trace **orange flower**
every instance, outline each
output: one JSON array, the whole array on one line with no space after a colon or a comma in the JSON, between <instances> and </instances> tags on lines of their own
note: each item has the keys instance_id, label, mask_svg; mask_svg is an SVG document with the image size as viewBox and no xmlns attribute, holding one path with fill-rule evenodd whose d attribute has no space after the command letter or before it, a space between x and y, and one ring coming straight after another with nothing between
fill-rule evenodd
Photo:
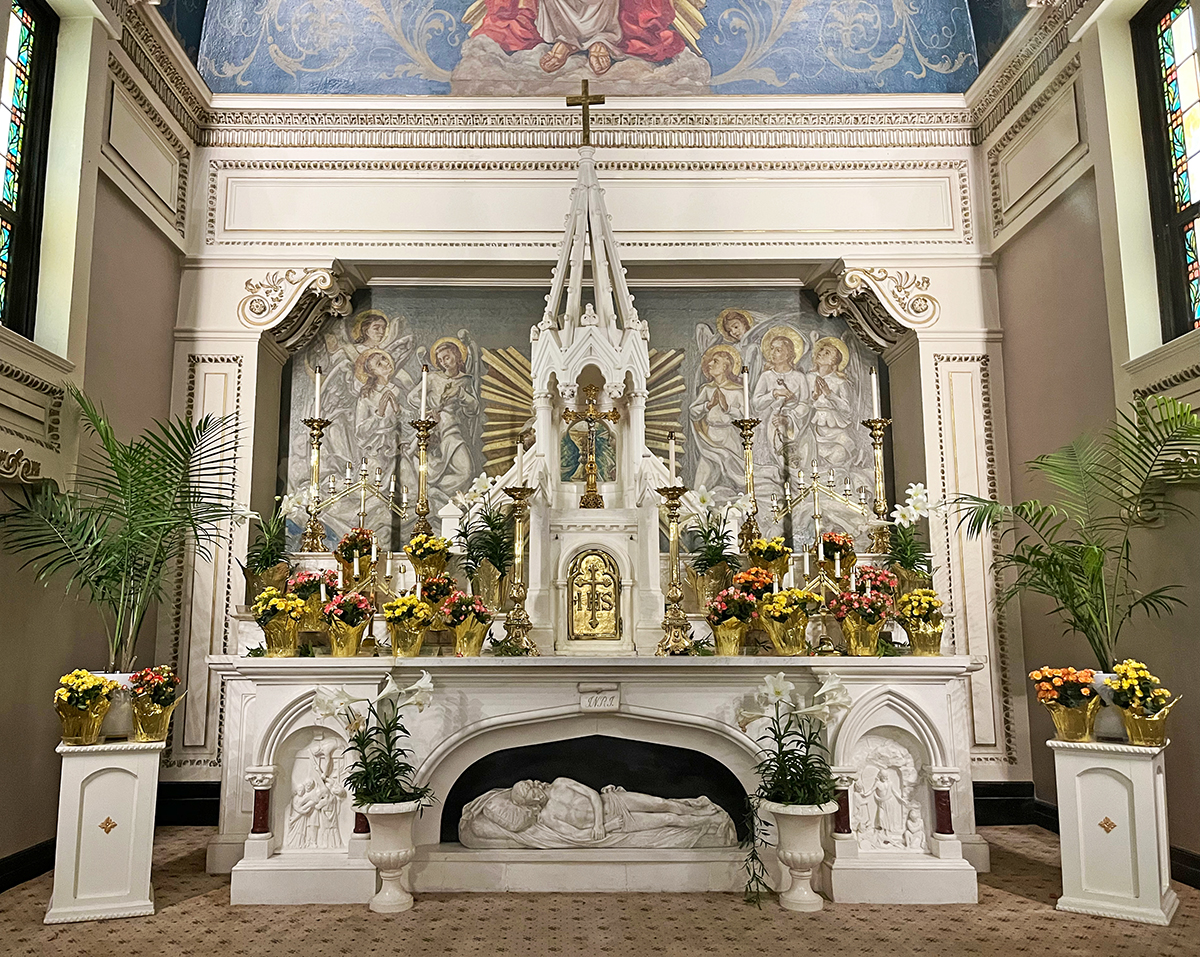
<instances>
[{"instance_id":1,"label":"orange flower","mask_svg":"<svg viewBox=\"0 0 1200 957\"><path fill-rule=\"evenodd\" d=\"M1088 696L1092 693L1092 689L1087 686L1083 686L1080 690L1084 696Z\"/></svg>"},{"instance_id":2,"label":"orange flower","mask_svg":"<svg viewBox=\"0 0 1200 957\"><path fill-rule=\"evenodd\" d=\"M1056 687L1063 685L1063 679L1057 676L1053 678L1053 683Z\"/></svg>"}]
</instances>

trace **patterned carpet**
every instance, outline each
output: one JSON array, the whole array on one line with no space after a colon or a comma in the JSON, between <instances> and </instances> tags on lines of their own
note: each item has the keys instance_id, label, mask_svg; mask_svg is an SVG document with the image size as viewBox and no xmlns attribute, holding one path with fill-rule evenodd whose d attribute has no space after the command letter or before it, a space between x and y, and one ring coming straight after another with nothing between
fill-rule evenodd
<instances>
[{"instance_id":1,"label":"patterned carpet","mask_svg":"<svg viewBox=\"0 0 1200 957\"><path fill-rule=\"evenodd\" d=\"M52 886L49 874L0 895L0 953L41 957L175 957L181 955L272 957L343 955L565 955L569 957L697 957L708 954L783 957L806 954L856 955L884 951L892 955L1079 955L1085 957L1169 957L1200 954L1200 891L1177 885L1182 904L1170 928L1058 913L1052 906L1060 890L1057 837L1036 827L981 828L992 847L993 872L981 877L979 906L828 905L819 915L798 915L781 911L773 901L758 911L733 895L668 894L664 895L420 895L413 911L392 917L370 914L365 906L229 907L228 879L204 874L204 845L212 831L202 828L160 828L156 837L154 880L158 907L154 917L50 926L41 923Z\"/></svg>"}]
</instances>

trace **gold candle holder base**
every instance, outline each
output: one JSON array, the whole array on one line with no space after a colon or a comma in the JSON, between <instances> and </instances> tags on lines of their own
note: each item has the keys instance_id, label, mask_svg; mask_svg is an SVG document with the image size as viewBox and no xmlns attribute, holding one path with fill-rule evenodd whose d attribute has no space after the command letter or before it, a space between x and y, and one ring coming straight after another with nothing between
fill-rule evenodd
<instances>
[{"instance_id":1,"label":"gold candle holder base","mask_svg":"<svg viewBox=\"0 0 1200 957\"><path fill-rule=\"evenodd\" d=\"M754 430L761 424L761 420L756 418L744 418L732 422L741 431L744 453L744 469L746 493L749 499L750 507L739 531L739 546L743 552L748 552L751 543L756 539L761 538L761 531L757 521L758 507L754 486L753 453Z\"/></svg>"},{"instance_id":2,"label":"gold candle holder base","mask_svg":"<svg viewBox=\"0 0 1200 957\"><path fill-rule=\"evenodd\" d=\"M513 606L507 614L504 623L505 632L511 642L525 651L528 656L541 656L536 644L528 635L533 626L526 609L527 588L524 579L524 549L528 512L528 500L534 492L534 487L524 486L505 487L504 492L513 499L514 533L514 557L510 595Z\"/></svg>"},{"instance_id":3,"label":"gold candle holder base","mask_svg":"<svg viewBox=\"0 0 1200 957\"><path fill-rule=\"evenodd\" d=\"M666 607L662 625L664 635L656 647L655 656L695 654L695 648L691 628L686 616L682 609L683 589L679 573L679 522L680 500L688 490L686 486L672 485L656 489L665 500L669 524L669 581L665 595Z\"/></svg>"},{"instance_id":4,"label":"gold candle holder base","mask_svg":"<svg viewBox=\"0 0 1200 957\"><path fill-rule=\"evenodd\" d=\"M436 420L428 418L410 421L417 434L419 456L418 471L418 500L414 511L417 517L412 530L413 537L419 534L433 535L433 530L428 518L430 511L427 484L428 460L428 448L430 435L436 424Z\"/></svg>"}]
</instances>

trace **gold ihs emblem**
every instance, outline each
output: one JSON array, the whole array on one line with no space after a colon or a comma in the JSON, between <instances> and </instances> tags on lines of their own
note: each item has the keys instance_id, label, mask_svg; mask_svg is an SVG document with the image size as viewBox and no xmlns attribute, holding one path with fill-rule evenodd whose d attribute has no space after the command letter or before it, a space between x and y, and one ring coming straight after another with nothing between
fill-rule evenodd
<instances>
[{"instance_id":1,"label":"gold ihs emblem","mask_svg":"<svg viewBox=\"0 0 1200 957\"><path fill-rule=\"evenodd\" d=\"M567 589L569 637L576 640L617 640L620 630L619 600L620 594L620 580L615 561L603 551L590 551L577 556L570 566Z\"/></svg>"}]
</instances>

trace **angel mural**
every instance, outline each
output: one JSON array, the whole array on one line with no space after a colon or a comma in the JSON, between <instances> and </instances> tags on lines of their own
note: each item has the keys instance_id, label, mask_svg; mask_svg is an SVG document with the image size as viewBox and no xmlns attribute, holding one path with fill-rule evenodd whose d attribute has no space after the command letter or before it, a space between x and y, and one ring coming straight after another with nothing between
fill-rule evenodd
<instances>
[{"instance_id":1,"label":"angel mural","mask_svg":"<svg viewBox=\"0 0 1200 957\"><path fill-rule=\"evenodd\" d=\"M812 410L810 385L807 376L800 369L800 359L805 350L805 340L797 331L786 325L776 325L769 329L761 338L762 370L758 377L751 400L753 414L764 421L765 428L761 434L764 472L763 478L782 484L784 477L810 456L811 444L808 440L807 429Z\"/></svg>"},{"instance_id":2,"label":"angel mural","mask_svg":"<svg viewBox=\"0 0 1200 957\"><path fill-rule=\"evenodd\" d=\"M696 468L693 487L704 486L719 499L734 498L743 493L742 481L744 457L740 430L733 422L745 417L742 382L740 372L741 356L733 346L721 343L706 350L700 361L700 369L704 380L689 408L689 416L696 457Z\"/></svg>"},{"instance_id":3,"label":"angel mural","mask_svg":"<svg viewBox=\"0 0 1200 957\"><path fill-rule=\"evenodd\" d=\"M864 466L861 443L853 428L858 426L856 410L858 405L855 384L850 381L846 371L851 359L847 344L839 337L827 336L816 340L813 349L811 369L807 376L812 408L812 432L815 456L820 462L822 468L832 468L840 472Z\"/></svg>"}]
</instances>

